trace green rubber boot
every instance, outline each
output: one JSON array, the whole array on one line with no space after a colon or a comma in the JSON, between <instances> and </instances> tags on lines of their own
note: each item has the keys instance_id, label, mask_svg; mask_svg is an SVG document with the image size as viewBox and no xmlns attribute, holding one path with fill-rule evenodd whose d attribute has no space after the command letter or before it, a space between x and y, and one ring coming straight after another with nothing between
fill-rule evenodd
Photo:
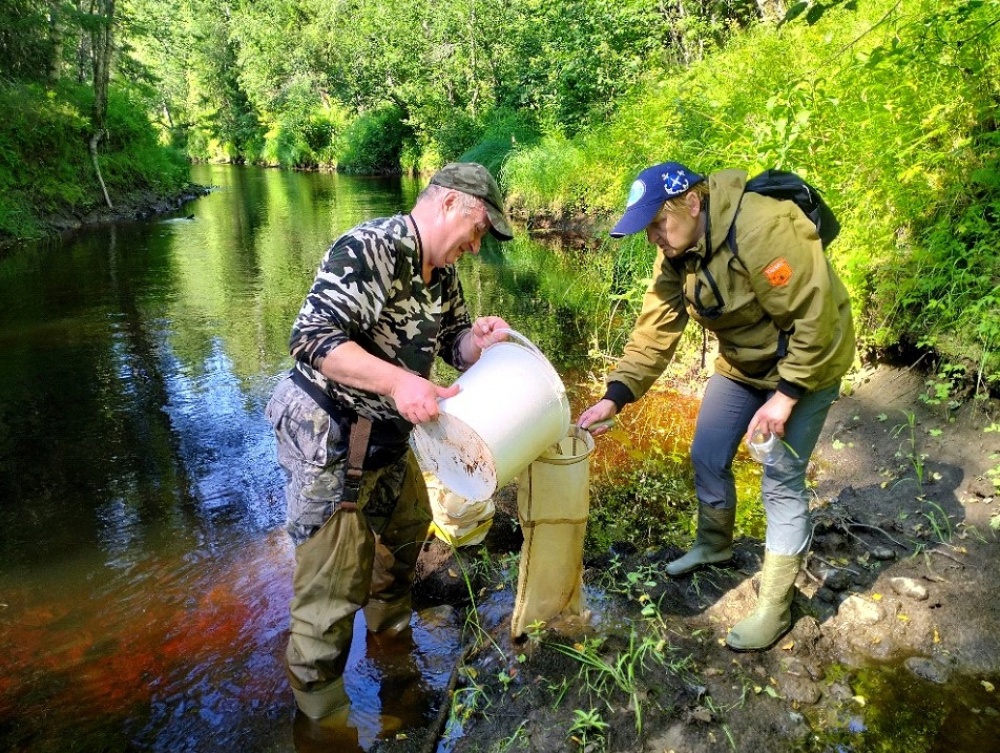
<instances>
[{"instance_id":1,"label":"green rubber boot","mask_svg":"<svg viewBox=\"0 0 1000 753\"><path fill-rule=\"evenodd\" d=\"M791 605L794 595L794 583L804 558L800 555L780 555L766 550L761 576L757 607L754 613L734 626L727 637L727 646L736 651L752 651L769 649L791 628Z\"/></svg>"},{"instance_id":2,"label":"green rubber boot","mask_svg":"<svg viewBox=\"0 0 1000 753\"><path fill-rule=\"evenodd\" d=\"M346 719L346 713L350 707L350 700L345 689L343 677L339 677L327 686L317 690L306 691L293 688L293 693L298 707L305 715L314 720L328 718L336 714Z\"/></svg>"},{"instance_id":3,"label":"green rubber boot","mask_svg":"<svg viewBox=\"0 0 1000 753\"><path fill-rule=\"evenodd\" d=\"M667 573L674 577L690 572L706 565L719 564L730 561L733 555L732 546L736 512L735 508L719 509L699 503L697 531L695 541L691 550L681 557L665 566Z\"/></svg>"},{"instance_id":4,"label":"green rubber boot","mask_svg":"<svg viewBox=\"0 0 1000 753\"><path fill-rule=\"evenodd\" d=\"M398 634L409 627L412 613L411 595L408 593L389 601L373 598L372 597L364 608L364 612L369 632L378 633Z\"/></svg>"}]
</instances>

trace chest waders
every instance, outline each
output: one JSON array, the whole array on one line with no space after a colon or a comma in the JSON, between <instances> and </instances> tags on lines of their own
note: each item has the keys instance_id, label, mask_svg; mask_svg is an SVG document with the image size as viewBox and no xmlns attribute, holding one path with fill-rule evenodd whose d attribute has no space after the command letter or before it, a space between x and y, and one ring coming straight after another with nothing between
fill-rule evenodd
<instances>
[{"instance_id":1,"label":"chest waders","mask_svg":"<svg viewBox=\"0 0 1000 753\"><path fill-rule=\"evenodd\" d=\"M427 533L429 513L426 491L412 452L385 468L362 471L372 422L360 417L352 424L341 493L334 512L314 535L296 548L296 566L287 659L290 682L299 708L312 719L330 717L349 707L350 700L343 686L343 674L352 641L354 617L358 609L364 609L369 632L406 629L411 617L410 585L417 555Z\"/></svg>"}]
</instances>

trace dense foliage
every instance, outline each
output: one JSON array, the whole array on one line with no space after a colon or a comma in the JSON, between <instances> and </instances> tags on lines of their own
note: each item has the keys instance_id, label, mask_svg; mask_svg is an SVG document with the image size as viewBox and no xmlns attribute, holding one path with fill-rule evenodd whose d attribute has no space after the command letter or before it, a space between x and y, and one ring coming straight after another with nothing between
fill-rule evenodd
<instances>
[{"instance_id":1,"label":"dense foliage","mask_svg":"<svg viewBox=\"0 0 1000 753\"><path fill-rule=\"evenodd\" d=\"M24 237L34 232L38 214L99 201L94 172L100 169L113 195L135 187L165 188L180 180L172 147L192 158L371 173L429 169L454 158L478 159L497 172L517 207L530 214L585 213L602 221L619 209L629 180L640 167L672 156L701 169L782 167L798 171L822 188L843 221L844 231L829 253L852 287L863 342L871 348L930 347L995 385L1000 378L997 256L1000 203L997 124L1000 0L671 0L667 3L515 0L153 0L10 0L0 8L0 109L0 184L0 234ZM617 244L609 293L635 302L651 257L641 240ZM108 106L102 106L101 47L112 50ZM159 147L146 117L159 126Z\"/></svg>"},{"instance_id":2,"label":"dense foliage","mask_svg":"<svg viewBox=\"0 0 1000 753\"><path fill-rule=\"evenodd\" d=\"M828 252L852 289L861 339L869 349L930 348L942 357L949 379L959 370L996 388L1000 382L1000 184L1000 4L994 0L875 0L832 7L774 29L759 27L733 38L726 47L682 69L667 68L647 74L644 85L608 119L571 138L554 137L516 152L505 163L503 175L510 196L528 212L584 210L597 216L619 212L629 183L640 168L665 159L679 159L704 172L734 166L751 172L774 166L798 171L826 192L845 229ZM640 278L649 270L650 250L641 238L616 245L620 266Z\"/></svg>"},{"instance_id":3,"label":"dense foliage","mask_svg":"<svg viewBox=\"0 0 1000 753\"><path fill-rule=\"evenodd\" d=\"M46 220L61 215L82 215L100 204L113 204L138 192L168 193L187 184L187 169L183 154L163 148L158 130L150 120L150 75L134 66L129 58L115 55L115 0L95 0L89 4L60 1L13 0L0 5L0 234L0 243L12 238L34 238L44 233Z\"/></svg>"}]
</instances>

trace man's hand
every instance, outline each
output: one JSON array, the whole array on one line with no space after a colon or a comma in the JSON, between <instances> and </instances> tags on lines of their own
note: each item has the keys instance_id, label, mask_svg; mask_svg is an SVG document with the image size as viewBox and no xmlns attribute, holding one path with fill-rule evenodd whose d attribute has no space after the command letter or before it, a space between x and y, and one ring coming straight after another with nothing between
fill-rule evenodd
<instances>
[{"instance_id":1,"label":"man's hand","mask_svg":"<svg viewBox=\"0 0 1000 753\"><path fill-rule=\"evenodd\" d=\"M463 359L468 365L477 362L481 356L483 350L490 345L507 339L507 331L510 327L502 318L494 316L484 316L476 319L473 323L471 328L463 338L460 344Z\"/></svg>"},{"instance_id":2,"label":"man's hand","mask_svg":"<svg viewBox=\"0 0 1000 753\"><path fill-rule=\"evenodd\" d=\"M393 399L400 414L409 422L417 424L437 419L440 414L438 400L458 395L460 388L458 383L446 388L440 387L417 375L401 370L388 396Z\"/></svg>"}]
</instances>

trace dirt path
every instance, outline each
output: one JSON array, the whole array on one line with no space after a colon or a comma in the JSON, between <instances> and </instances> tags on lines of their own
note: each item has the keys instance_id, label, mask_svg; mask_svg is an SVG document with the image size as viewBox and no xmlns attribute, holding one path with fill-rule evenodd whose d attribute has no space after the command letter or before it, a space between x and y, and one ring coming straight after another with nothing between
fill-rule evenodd
<instances>
[{"instance_id":1,"label":"dirt path","mask_svg":"<svg viewBox=\"0 0 1000 753\"><path fill-rule=\"evenodd\" d=\"M890 750L1000 750L1000 602L994 597L1000 578L999 538L990 521L1000 514L1000 403L957 395L913 371L879 367L856 378L852 392L834 405L815 456L815 534L807 571L800 574L791 632L767 653L735 654L723 646L727 629L754 608L755 580L763 552L761 541L743 539L736 544L736 569L713 569L675 580L662 575L662 564L680 554L674 547L617 558L609 554L589 562L585 578L601 596L587 631L545 632L514 646L507 635L514 584L479 584L480 624L488 633L459 679L456 699L467 717L461 733L438 751L592 751L635 752ZM451 594L444 585L454 565L444 547L432 547L424 557L422 587L440 598L462 598L453 576ZM497 535L503 535L505 523L497 516Z\"/></svg>"}]
</instances>

